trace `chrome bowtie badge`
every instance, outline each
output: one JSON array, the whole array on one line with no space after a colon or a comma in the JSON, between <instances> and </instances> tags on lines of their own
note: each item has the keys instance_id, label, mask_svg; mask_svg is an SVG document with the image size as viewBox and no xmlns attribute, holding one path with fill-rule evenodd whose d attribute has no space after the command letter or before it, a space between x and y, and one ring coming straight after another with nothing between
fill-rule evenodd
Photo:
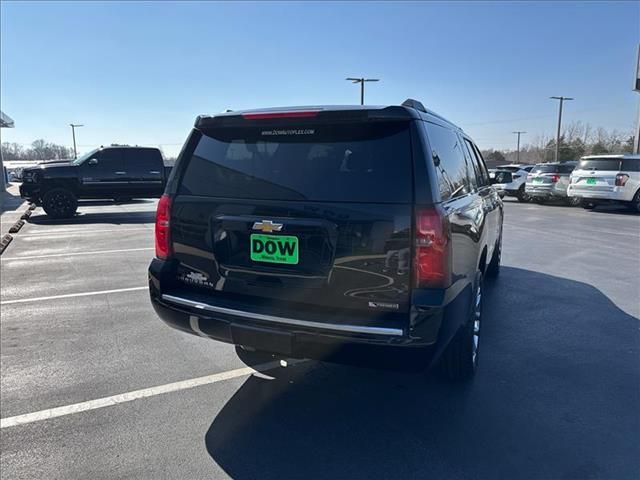
<instances>
[{"instance_id":1,"label":"chrome bowtie badge","mask_svg":"<svg viewBox=\"0 0 640 480\"><path fill-rule=\"evenodd\" d=\"M265 233L278 232L282 230L283 224L279 223L275 223L270 220L262 220L253 224L253 230L257 230L261 231Z\"/></svg>"}]
</instances>

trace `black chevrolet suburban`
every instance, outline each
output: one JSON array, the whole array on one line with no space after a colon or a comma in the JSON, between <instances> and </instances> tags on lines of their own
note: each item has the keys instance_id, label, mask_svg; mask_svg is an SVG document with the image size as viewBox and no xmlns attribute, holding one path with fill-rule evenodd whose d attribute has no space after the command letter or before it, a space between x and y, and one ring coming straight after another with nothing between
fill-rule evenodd
<instances>
[{"instance_id":1,"label":"black chevrolet suburban","mask_svg":"<svg viewBox=\"0 0 640 480\"><path fill-rule=\"evenodd\" d=\"M236 345L238 356L249 365L277 358L298 357L350 363L365 358L374 364L391 365L399 358L426 367L438 362L447 378L469 379L477 369L484 277L498 275L501 256L503 208L477 146L462 130L413 99L398 106L377 107L363 106L316 107L257 110L198 117L158 205L156 224L156 255L149 268L150 297L157 314L169 325L182 331Z\"/></svg>"},{"instance_id":2,"label":"black chevrolet suburban","mask_svg":"<svg viewBox=\"0 0 640 480\"><path fill-rule=\"evenodd\" d=\"M53 218L64 218L73 216L76 212L78 199L109 198L124 200L135 198L158 197L163 193L170 168L165 166L160 149L152 148L114 145L93 150L75 160L65 161L44 162L34 167L24 169L20 189L21 196L43 207L46 213Z\"/></svg>"}]
</instances>

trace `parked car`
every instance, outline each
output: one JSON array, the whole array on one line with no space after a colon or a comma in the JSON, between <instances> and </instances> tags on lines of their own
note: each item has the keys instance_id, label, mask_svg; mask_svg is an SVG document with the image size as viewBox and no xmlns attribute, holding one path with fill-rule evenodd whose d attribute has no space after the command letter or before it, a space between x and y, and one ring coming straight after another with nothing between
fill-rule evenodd
<instances>
[{"instance_id":1,"label":"parked car","mask_svg":"<svg viewBox=\"0 0 640 480\"><path fill-rule=\"evenodd\" d=\"M535 202L542 203L549 200L560 200L565 202L570 205L575 206L580 204L580 199L575 197L568 197L567 192L570 180L570 175L576 166L578 162L560 162L558 163L544 163L535 165L527 177L525 191Z\"/></svg>"},{"instance_id":2,"label":"parked car","mask_svg":"<svg viewBox=\"0 0 640 480\"><path fill-rule=\"evenodd\" d=\"M74 160L43 162L34 167L23 168L20 193L23 198L42 206L46 213L53 218L65 218L73 216L76 212L78 199L111 198L118 200L127 200L133 198L159 197L163 193L170 168L165 168L160 149L153 148L121 146L99 147Z\"/></svg>"},{"instance_id":3,"label":"parked car","mask_svg":"<svg viewBox=\"0 0 640 480\"><path fill-rule=\"evenodd\" d=\"M520 164L511 164L498 167L498 170L511 172L512 176L511 181L504 184L503 189L506 196L515 197L521 202L525 203L530 201L530 196L526 193L525 188L526 180L529 173L533 169L534 165Z\"/></svg>"},{"instance_id":4,"label":"parked car","mask_svg":"<svg viewBox=\"0 0 640 480\"><path fill-rule=\"evenodd\" d=\"M523 166L522 168L516 166L506 165L508 166L495 168L489 170L489 175L494 188L495 188L502 199L506 196L515 197L521 202L527 202L531 199L524 190L525 183L529 172L533 167L533 164L527 167Z\"/></svg>"},{"instance_id":5,"label":"parked car","mask_svg":"<svg viewBox=\"0 0 640 480\"><path fill-rule=\"evenodd\" d=\"M392 363L405 358L414 365L427 366L439 360L445 374L452 379L469 378L477 371L484 279L500 272L503 208L499 196L490 184L487 168L475 143L458 127L410 99L402 106L372 107L351 106L265 109L198 117L158 206L156 225L156 257L149 266L150 299L157 313L167 324L182 331L233 344L244 363L253 364L284 357L314 358L338 362Z\"/></svg>"},{"instance_id":6,"label":"parked car","mask_svg":"<svg viewBox=\"0 0 640 480\"><path fill-rule=\"evenodd\" d=\"M617 203L624 204L640 213L640 155L614 155L596 156L584 156L580 163L572 173L568 193L569 197L581 199L582 206L587 209L591 209L602 203Z\"/></svg>"}]
</instances>

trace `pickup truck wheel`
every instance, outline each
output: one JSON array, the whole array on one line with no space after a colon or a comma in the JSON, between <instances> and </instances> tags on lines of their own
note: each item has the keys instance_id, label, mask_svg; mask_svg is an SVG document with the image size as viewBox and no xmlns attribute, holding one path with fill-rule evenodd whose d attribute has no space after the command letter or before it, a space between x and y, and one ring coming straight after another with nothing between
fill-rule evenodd
<instances>
[{"instance_id":1,"label":"pickup truck wheel","mask_svg":"<svg viewBox=\"0 0 640 480\"><path fill-rule=\"evenodd\" d=\"M63 188L53 188L45 193L42 200L42 207L50 218L69 218L73 216L77 209L77 199L74 193L67 189Z\"/></svg>"},{"instance_id":2,"label":"pickup truck wheel","mask_svg":"<svg viewBox=\"0 0 640 480\"><path fill-rule=\"evenodd\" d=\"M528 203L531 199L531 197L526 193L524 184L518 190L517 197L518 201L522 203Z\"/></svg>"},{"instance_id":3,"label":"pickup truck wheel","mask_svg":"<svg viewBox=\"0 0 640 480\"><path fill-rule=\"evenodd\" d=\"M587 209L593 209L597 206L592 202L590 202L587 200L582 199L580 204L582 208Z\"/></svg>"},{"instance_id":4,"label":"pickup truck wheel","mask_svg":"<svg viewBox=\"0 0 640 480\"><path fill-rule=\"evenodd\" d=\"M273 354L266 352L254 350L249 350L242 347L243 346L235 345L236 353L240 360L248 366L253 367L262 364L274 361L275 357Z\"/></svg>"},{"instance_id":5,"label":"pickup truck wheel","mask_svg":"<svg viewBox=\"0 0 640 480\"><path fill-rule=\"evenodd\" d=\"M474 290L473 299L468 320L460 329L447 347L440 360L441 372L446 379L452 381L464 381L469 380L475 375L478 365L478 357L482 315L483 299L483 277L481 271L476 274L476 284Z\"/></svg>"}]
</instances>

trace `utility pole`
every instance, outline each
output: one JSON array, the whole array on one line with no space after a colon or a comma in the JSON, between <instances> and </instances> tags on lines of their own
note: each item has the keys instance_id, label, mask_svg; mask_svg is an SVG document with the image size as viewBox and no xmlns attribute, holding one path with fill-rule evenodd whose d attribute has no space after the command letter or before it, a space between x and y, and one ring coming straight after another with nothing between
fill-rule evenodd
<instances>
[{"instance_id":1,"label":"utility pole","mask_svg":"<svg viewBox=\"0 0 640 480\"><path fill-rule=\"evenodd\" d=\"M528 132L522 131L515 131L511 133L517 134L517 154L516 163L520 164L520 140L521 134L525 134Z\"/></svg>"},{"instance_id":2,"label":"utility pole","mask_svg":"<svg viewBox=\"0 0 640 480\"><path fill-rule=\"evenodd\" d=\"M559 146L560 142L561 124L562 118L563 102L565 101L574 100L574 98L569 97L557 96L553 96L549 98L559 100L559 115L558 120L557 131L555 151L555 161L558 162L559 160Z\"/></svg>"},{"instance_id":3,"label":"utility pole","mask_svg":"<svg viewBox=\"0 0 640 480\"><path fill-rule=\"evenodd\" d=\"M75 137L75 128L81 127L85 126L81 124L70 124L70 125L72 129L73 142L74 152L74 159L77 159L76 138Z\"/></svg>"},{"instance_id":4,"label":"utility pole","mask_svg":"<svg viewBox=\"0 0 640 480\"><path fill-rule=\"evenodd\" d=\"M378 82L379 80L380 79L360 78L352 78L350 77L345 79L355 84L360 82L361 88L361 100L360 104L364 106L364 98L365 82Z\"/></svg>"}]
</instances>

